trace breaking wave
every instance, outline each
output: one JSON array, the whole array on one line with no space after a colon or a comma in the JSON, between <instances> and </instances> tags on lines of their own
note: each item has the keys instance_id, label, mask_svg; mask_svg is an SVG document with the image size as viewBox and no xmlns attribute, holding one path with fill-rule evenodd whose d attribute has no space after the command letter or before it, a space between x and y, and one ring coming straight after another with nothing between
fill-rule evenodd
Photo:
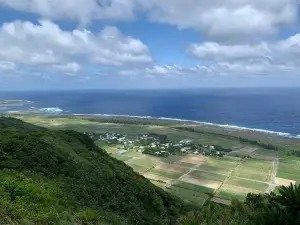
<instances>
[{"instance_id":1,"label":"breaking wave","mask_svg":"<svg viewBox=\"0 0 300 225\"><path fill-rule=\"evenodd\" d=\"M197 121L193 120L182 119L163 117L141 116L127 115L123 115L105 114L71 114L77 116L92 115L96 116L115 117L127 117L131 118L152 119L167 120L172 121L187 122L205 125L216 126L231 129L242 130L259 132L264 133L281 136L291 138L295 138L300 139L300 135L295 135L288 133L284 132L280 132L262 129L250 128L240 126L224 124L221 124L206 122Z\"/></svg>"},{"instance_id":2,"label":"breaking wave","mask_svg":"<svg viewBox=\"0 0 300 225\"><path fill-rule=\"evenodd\" d=\"M41 108L38 110L42 113L51 114L59 114L63 112L63 110L57 107L53 108Z\"/></svg>"}]
</instances>

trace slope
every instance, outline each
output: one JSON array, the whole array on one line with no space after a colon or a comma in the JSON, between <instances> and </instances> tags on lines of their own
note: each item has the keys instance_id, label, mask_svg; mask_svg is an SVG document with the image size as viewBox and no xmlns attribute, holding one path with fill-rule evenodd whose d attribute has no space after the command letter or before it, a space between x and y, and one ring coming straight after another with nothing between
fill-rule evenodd
<instances>
[{"instance_id":1,"label":"slope","mask_svg":"<svg viewBox=\"0 0 300 225\"><path fill-rule=\"evenodd\" d=\"M135 173L132 169L122 162L112 158L104 151L96 146L88 136L74 131L54 131L45 129L10 118L0 118L0 218L4 218L2 222L4 224L10 221L17 223L24 221L31 221L37 224L61 224L68 216L77 221L82 220L95 223L104 220L117 224L172 224L185 210L184 204L177 198L170 195L152 184L145 178Z\"/></svg>"}]
</instances>

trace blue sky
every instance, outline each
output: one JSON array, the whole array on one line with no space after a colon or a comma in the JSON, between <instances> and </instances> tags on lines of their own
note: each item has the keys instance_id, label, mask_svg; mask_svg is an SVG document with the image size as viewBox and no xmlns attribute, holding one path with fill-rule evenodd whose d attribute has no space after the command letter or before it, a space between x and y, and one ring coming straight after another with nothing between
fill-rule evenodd
<instances>
[{"instance_id":1,"label":"blue sky","mask_svg":"<svg viewBox=\"0 0 300 225\"><path fill-rule=\"evenodd\" d=\"M0 90L69 89L123 89L222 87L275 86L300 86L300 42L299 23L299 6L296 0L184 0L65 0L0 0Z\"/></svg>"}]
</instances>

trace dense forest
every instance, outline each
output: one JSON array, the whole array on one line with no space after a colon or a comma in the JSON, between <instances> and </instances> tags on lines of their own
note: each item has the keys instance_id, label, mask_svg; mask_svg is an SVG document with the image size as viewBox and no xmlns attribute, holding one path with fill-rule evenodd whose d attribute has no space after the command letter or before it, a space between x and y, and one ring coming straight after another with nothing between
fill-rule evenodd
<instances>
[{"instance_id":1,"label":"dense forest","mask_svg":"<svg viewBox=\"0 0 300 225\"><path fill-rule=\"evenodd\" d=\"M103 150L95 145L93 141L87 135L73 131L54 131L29 124L17 119L0 117L0 224L71 224L134 225L139 224L160 225L216 225L220 224L233 225L295 225L300 224L300 186L292 185L285 187L280 187L277 194L248 194L245 202L234 200L230 206L222 205L208 201L201 209L185 204L179 199L167 193L136 173L124 163L111 157Z\"/></svg>"},{"instance_id":2,"label":"dense forest","mask_svg":"<svg viewBox=\"0 0 300 225\"><path fill-rule=\"evenodd\" d=\"M167 193L155 186L145 178L136 173L124 163L111 157L104 151L96 146L88 136L74 131L52 131L29 124L16 119L1 117L0 122L0 219L2 224L29 222L36 224L60 224L64 223L69 224L79 223L83 221L93 223L106 221L110 224L173 224L188 209L179 199Z\"/></svg>"}]
</instances>

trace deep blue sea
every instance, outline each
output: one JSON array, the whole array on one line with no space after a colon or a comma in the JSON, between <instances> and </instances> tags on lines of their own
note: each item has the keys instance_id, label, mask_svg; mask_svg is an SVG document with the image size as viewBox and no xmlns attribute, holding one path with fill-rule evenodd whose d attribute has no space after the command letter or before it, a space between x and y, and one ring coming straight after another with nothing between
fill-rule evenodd
<instances>
[{"instance_id":1,"label":"deep blue sea","mask_svg":"<svg viewBox=\"0 0 300 225\"><path fill-rule=\"evenodd\" d=\"M5 100L26 100L33 101L33 104L19 107L0 108L0 111L13 111L33 107L40 108L42 113L59 112L67 114L102 114L125 115L144 116L173 118L244 127L255 129L260 129L287 133L295 136L300 135L300 88L251 88L236 89L210 89L176 90L118 90L110 91L106 90L74 91L41 91L7 92L0 92L0 99Z\"/></svg>"}]
</instances>

